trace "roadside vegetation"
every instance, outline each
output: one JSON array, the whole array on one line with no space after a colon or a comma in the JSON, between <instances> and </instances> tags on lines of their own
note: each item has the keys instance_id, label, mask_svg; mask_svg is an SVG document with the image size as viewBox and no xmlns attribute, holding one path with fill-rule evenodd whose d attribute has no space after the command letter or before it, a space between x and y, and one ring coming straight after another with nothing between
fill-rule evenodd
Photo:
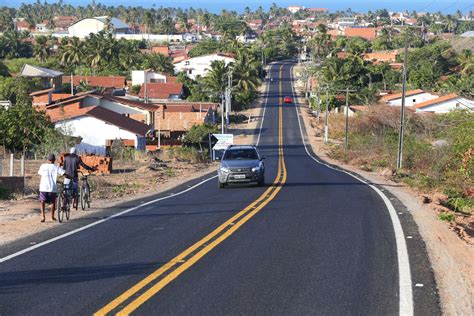
<instances>
[{"instance_id":1,"label":"roadside vegetation","mask_svg":"<svg viewBox=\"0 0 474 316\"><path fill-rule=\"evenodd\" d=\"M403 169L396 172L396 161L398 145L399 115L399 110L382 108L374 106L367 112L350 118L349 125L349 142L347 153L344 152L343 140L344 136L345 117L341 114L335 114L330 117L330 135L334 142L330 148L330 157L358 166L367 171L377 171L390 174L395 181L400 181L426 192L435 192L443 193L446 197L443 201L444 205L454 211L466 214L474 214L474 153L473 149L474 139L474 113L461 110L442 115L426 114L421 115L407 112L406 120L405 139L403 151Z\"/></svg>"}]
</instances>

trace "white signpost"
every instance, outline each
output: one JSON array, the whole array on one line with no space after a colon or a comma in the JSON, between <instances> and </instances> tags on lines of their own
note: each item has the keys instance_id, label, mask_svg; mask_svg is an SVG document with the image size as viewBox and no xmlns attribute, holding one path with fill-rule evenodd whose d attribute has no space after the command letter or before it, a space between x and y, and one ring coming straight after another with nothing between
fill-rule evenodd
<instances>
[{"instance_id":1,"label":"white signpost","mask_svg":"<svg viewBox=\"0 0 474 316\"><path fill-rule=\"evenodd\" d=\"M217 139L218 140L216 144L214 145L213 150L224 150L231 145L233 145L233 134L213 134Z\"/></svg>"}]
</instances>

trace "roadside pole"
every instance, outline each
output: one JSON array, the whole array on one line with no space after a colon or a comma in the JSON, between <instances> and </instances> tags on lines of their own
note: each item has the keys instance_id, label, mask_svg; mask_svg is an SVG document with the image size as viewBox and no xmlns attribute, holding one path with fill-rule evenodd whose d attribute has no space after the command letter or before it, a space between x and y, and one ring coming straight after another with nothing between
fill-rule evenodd
<instances>
[{"instance_id":1,"label":"roadside pole","mask_svg":"<svg viewBox=\"0 0 474 316\"><path fill-rule=\"evenodd\" d=\"M71 91L71 95L74 95L74 83L73 78L73 74L71 71L71 87L70 85Z\"/></svg>"},{"instance_id":2,"label":"roadside pole","mask_svg":"<svg viewBox=\"0 0 474 316\"><path fill-rule=\"evenodd\" d=\"M403 73L402 94L402 98L400 116L400 122L399 139L397 159L397 170L402 168L403 153L404 131L404 116L406 91L407 69L407 65L408 43L407 38L405 42L404 55Z\"/></svg>"},{"instance_id":3,"label":"roadside pole","mask_svg":"<svg viewBox=\"0 0 474 316\"><path fill-rule=\"evenodd\" d=\"M328 112L329 102L329 89L327 86L326 91L326 101L325 114L325 118L324 135L324 143L327 144L328 142L328 118L329 110Z\"/></svg>"},{"instance_id":4,"label":"roadside pole","mask_svg":"<svg viewBox=\"0 0 474 316\"><path fill-rule=\"evenodd\" d=\"M224 114L225 108L224 110L225 105L225 101L224 94L222 94L221 97L222 101L221 99L221 133L223 134L225 133L224 126L225 123L224 118Z\"/></svg>"},{"instance_id":5,"label":"roadside pole","mask_svg":"<svg viewBox=\"0 0 474 316\"><path fill-rule=\"evenodd\" d=\"M338 90L342 92L346 92L346 97L345 116L345 131L344 148L344 152L345 156L347 154L348 144L348 134L349 114L349 92L354 92L358 90L349 90L349 88L347 88L343 90Z\"/></svg>"}]
</instances>

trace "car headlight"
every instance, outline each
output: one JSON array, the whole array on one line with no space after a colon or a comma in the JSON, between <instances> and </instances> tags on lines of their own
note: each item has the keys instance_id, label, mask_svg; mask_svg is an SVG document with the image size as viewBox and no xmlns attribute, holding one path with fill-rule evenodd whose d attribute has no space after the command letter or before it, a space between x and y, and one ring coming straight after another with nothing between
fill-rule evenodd
<instances>
[{"instance_id":1,"label":"car headlight","mask_svg":"<svg viewBox=\"0 0 474 316\"><path fill-rule=\"evenodd\" d=\"M260 171L261 167L260 166L256 166L258 167L255 167L251 169L253 171L251 172L256 172Z\"/></svg>"},{"instance_id":2,"label":"car headlight","mask_svg":"<svg viewBox=\"0 0 474 316\"><path fill-rule=\"evenodd\" d=\"M229 169L225 167L221 167L220 170L220 171L224 173L228 173L231 171Z\"/></svg>"}]
</instances>

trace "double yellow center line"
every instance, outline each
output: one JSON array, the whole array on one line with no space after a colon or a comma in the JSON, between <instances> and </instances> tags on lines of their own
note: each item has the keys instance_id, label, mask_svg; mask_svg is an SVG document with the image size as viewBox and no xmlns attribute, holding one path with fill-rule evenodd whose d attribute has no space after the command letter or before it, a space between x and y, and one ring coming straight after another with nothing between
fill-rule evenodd
<instances>
[{"instance_id":1,"label":"double yellow center line","mask_svg":"<svg viewBox=\"0 0 474 316\"><path fill-rule=\"evenodd\" d=\"M283 151L283 138L282 101L281 97L282 83L280 80L279 87L279 121L278 154L279 158L277 175L272 185L267 188L264 193L244 209L236 214L213 231L136 284L96 312L94 315L105 315L111 313L115 313L118 315L128 315L134 311L203 257L209 252L235 232L251 218L265 207L268 203L274 199L286 181L287 175ZM280 78L281 78L283 65L279 67Z\"/></svg>"}]
</instances>

